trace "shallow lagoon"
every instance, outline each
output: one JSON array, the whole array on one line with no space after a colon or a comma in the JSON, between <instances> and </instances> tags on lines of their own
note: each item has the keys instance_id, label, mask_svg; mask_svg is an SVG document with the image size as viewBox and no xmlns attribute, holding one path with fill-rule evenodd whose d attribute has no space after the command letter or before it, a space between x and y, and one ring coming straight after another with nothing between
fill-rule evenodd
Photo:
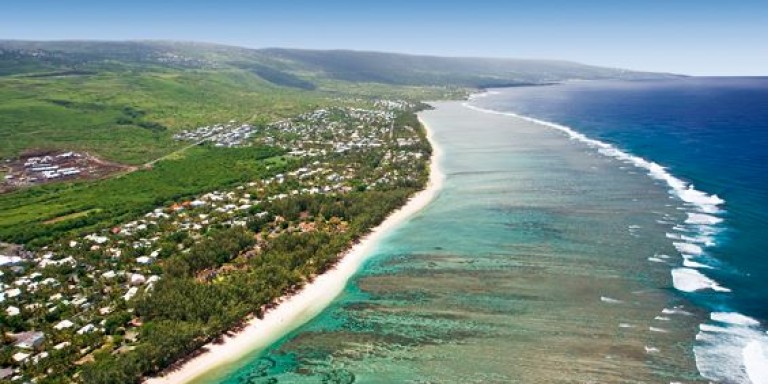
<instances>
[{"instance_id":1,"label":"shallow lagoon","mask_svg":"<svg viewBox=\"0 0 768 384\"><path fill-rule=\"evenodd\" d=\"M669 268L676 251L664 234L685 217L666 189L634 167L602 155L554 130L512 117L476 112L457 102L435 103L436 109L422 113L445 154L441 165L448 178L436 201L388 237L331 308L265 351L257 351L236 366L213 372L200 383L352 383L430 382L487 383L613 382L617 383L697 381L691 343L703 316L673 292Z\"/></svg>"}]
</instances>

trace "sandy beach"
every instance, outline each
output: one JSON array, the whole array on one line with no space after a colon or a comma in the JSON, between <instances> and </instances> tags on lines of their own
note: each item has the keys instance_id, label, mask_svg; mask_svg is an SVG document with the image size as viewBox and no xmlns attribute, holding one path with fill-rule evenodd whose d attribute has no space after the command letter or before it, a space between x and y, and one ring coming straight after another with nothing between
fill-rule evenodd
<instances>
[{"instance_id":1,"label":"sandy beach","mask_svg":"<svg viewBox=\"0 0 768 384\"><path fill-rule=\"evenodd\" d=\"M275 308L267 312L262 319L254 319L248 322L242 330L231 336L224 337L223 342L209 344L203 347L204 352L189 360L179 368L164 375L146 380L145 384L181 384L190 382L211 371L236 362L253 351L265 348L314 317L330 304L343 290L349 280L371 254L378 243L386 234L429 204L435 197L441 188L444 177L440 170L439 162L442 154L433 137L433 131L422 121L433 150L430 162L430 176L426 188L413 196L408 203L396 211L349 250L334 268L319 276L295 295L286 298Z\"/></svg>"}]
</instances>

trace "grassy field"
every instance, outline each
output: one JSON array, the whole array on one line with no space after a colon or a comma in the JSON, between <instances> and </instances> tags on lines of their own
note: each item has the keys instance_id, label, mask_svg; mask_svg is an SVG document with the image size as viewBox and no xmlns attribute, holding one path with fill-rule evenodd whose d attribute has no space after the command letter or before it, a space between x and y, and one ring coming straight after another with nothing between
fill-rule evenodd
<instances>
[{"instance_id":1,"label":"grassy field","mask_svg":"<svg viewBox=\"0 0 768 384\"><path fill-rule=\"evenodd\" d=\"M111 72L98 74L49 77L0 77L0 158L14 157L28 149L51 149L85 151L112 161L128 164L141 164L158 158L184 145L170 139L175 131L230 121L257 123L288 117L320 107L353 102L353 98L393 97L415 99L443 98L446 94L446 89L431 87L400 87L378 84L357 84L326 80L316 90L310 91L276 86L247 71L229 69L220 71L197 70L142 72Z\"/></svg>"},{"instance_id":2,"label":"grassy field","mask_svg":"<svg viewBox=\"0 0 768 384\"><path fill-rule=\"evenodd\" d=\"M273 148L261 147L222 149L205 146L192 148L179 156L159 162L150 170L141 170L109 179L87 182L52 184L0 195L0 239L17 243L43 244L51 239L73 231L82 231L114 224L147 212L157 207L205 192L282 172L291 160L281 156L281 151Z\"/></svg>"},{"instance_id":3,"label":"grassy field","mask_svg":"<svg viewBox=\"0 0 768 384\"><path fill-rule=\"evenodd\" d=\"M289 116L328 102L319 94L275 87L248 73L233 70L220 72L204 71L182 71L127 73L109 73L94 75L37 78L15 77L0 77L0 158L15 156L28 149L53 149L86 151L113 161L130 164L141 164L159 157L183 145L170 139L174 131L233 120L251 122Z\"/></svg>"}]
</instances>

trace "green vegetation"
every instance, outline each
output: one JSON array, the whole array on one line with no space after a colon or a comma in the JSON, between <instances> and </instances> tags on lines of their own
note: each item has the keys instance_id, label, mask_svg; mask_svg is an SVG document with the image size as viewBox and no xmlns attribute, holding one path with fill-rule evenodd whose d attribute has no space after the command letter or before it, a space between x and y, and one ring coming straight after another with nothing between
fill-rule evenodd
<instances>
[{"instance_id":1,"label":"green vegetation","mask_svg":"<svg viewBox=\"0 0 768 384\"><path fill-rule=\"evenodd\" d=\"M73 231L83 231L112 225L180 199L234 184L267 176L282 171L286 165L286 160L279 156L282 151L272 148L226 148L196 147L187 151L181 156L156 163L151 169L143 169L114 178L92 182L52 184L0 195L0 239L33 247L42 245Z\"/></svg>"},{"instance_id":2,"label":"green vegetation","mask_svg":"<svg viewBox=\"0 0 768 384\"><path fill-rule=\"evenodd\" d=\"M346 51L311 51L276 49L257 50L209 44L160 42L34 42L0 41L0 158L14 156L27 149L54 149L87 151L110 160L131 164L141 164L179 147L170 138L175 131L234 120L251 123L287 117L319 107L338 105L340 96L351 102L350 97L422 100L464 96L470 88L546 83L565 79L654 78L662 75L593 67L574 63L550 61L449 58ZM133 110L140 115L125 114Z\"/></svg>"},{"instance_id":3,"label":"green vegetation","mask_svg":"<svg viewBox=\"0 0 768 384\"><path fill-rule=\"evenodd\" d=\"M413 111L418 104L384 99L370 110L344 107L321 109L262 127L250 146L227 148L196 146L156 163L156 167L93 183L60 184L28 189L4 196L10 212L6 219L19 221L5 228L21 242L41 246L0 277L0 284L23 287L3 303L14 311L0 311L0 332L14 335L37 331L47 339L33 357L15 360L21 348L6 343L0 350L0 365L17 367L25 378L34 378L41 383L79 382L92 384L137 383L146 375L155 374L253 316L262 316L264 312L336 263L343 252L425 184L428 174L427 162L431 149ZM47 211L57 206L78 207L70 210ZM26 205L14 210L11 201L24 201ZM273 148L254 144L266 141L273 143ZM290 148L294 156L281 155Z\"/></svg>"},{"instance_id":4,"label":"green vegetation","mask_svg":"<svg viewBox=\"0 0 768 384\"><path fill-rule=\"evenodd\" d=\"M118 72L72 77L18 78L0 78L0 150L0 158L14 156L27 149L57 149L89 152L114 161L131 164L142 164L181 147L170 137L177 130L233 120L252 122L261 122L288 116L311 109L323 101L319 96L299 95L294 91L280 89L248 73L237 71L188 71L179 71L130 73Z\"/></svg>"},{"instance_id":5,"label":"green vegetation","mask_svg":"<svg viewBox=\"0 0 768 384\"><path fill-rule=\"evenodd\" d=\"M245 317L253 312L258 317L280 297L289 292L295 292L312 277L325 271L337 262L340 254L349 246L350 242L383 220L390 211L403 204L413 189L402 189L397 191L353 193L343 198L323 199L313 204L307 213L314 217L323 217L325 212L333 211L350 221L350 230L343 233L314 232L290 234L278 237L257 257L243 262L224 279L214 284L199 284L194 281L195 272L230 261L254 243L245 230L237 228L214 233L206 240L196 245L188 252L172 256L165 264L163 280L155 286L152 295L145 296L135 310L145 321L140 338L147 341L130 352L120 355L105 353L97 355L96 364L86 365L81 374L84 382L92 384L113 384L138 383L143 374L154 373L173 362L191 353L222 333L240 324ZM286 207L297 207L301 202L294 200L284 202ZM271 206L269 210L279 214L288 214ZM297 215L285 217L288 221L300 219Z\"/></svg>"}]
</instances>

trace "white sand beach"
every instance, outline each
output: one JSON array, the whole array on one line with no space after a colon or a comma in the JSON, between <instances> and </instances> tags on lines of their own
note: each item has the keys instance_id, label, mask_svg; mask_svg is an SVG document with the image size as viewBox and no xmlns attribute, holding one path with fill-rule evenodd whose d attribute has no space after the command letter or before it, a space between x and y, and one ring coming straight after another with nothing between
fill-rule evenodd
<instances>
[{"instance_id":1,"label":"white sand beach","mask_svg":"<svg viewBox=\"0 0 768 384\"><path fill-rule=\"evenodd\" d=\"M297 293L284 299L278 306L266 313L262 319L254 319L248 322L242 330L231 336L225 336L222 342L209 344L203 347L204 352L187 361L179 368L167 373L163 376L151 378L145 381L146 384L180 384L187 383L211 371L236 362L252 352L267 347L288 333L310 320L330 304L343 290L349 280L371 254L378 243L386 234L429 204L441 189L444 177L440 170L439 162L442 154L434 139L432 130L422 121L433 149L430 165L430 176L426 188L413 196L408 203L396 211L348 251L334 268L319 276Z\"/></svg>"}]
</instances>

